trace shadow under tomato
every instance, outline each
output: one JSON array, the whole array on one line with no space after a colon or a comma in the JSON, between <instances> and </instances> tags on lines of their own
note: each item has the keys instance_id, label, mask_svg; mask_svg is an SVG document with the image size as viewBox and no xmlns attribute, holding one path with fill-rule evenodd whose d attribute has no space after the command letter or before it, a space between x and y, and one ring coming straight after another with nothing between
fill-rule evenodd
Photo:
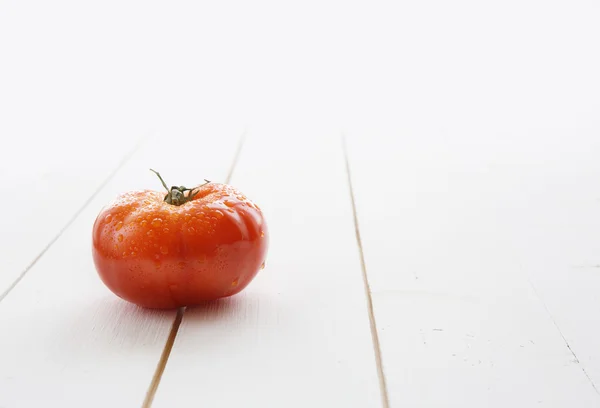
<instances>
[{"instance_id":1,"label":"shadow under tomato","mask_svg":"<svg viewBox=\"0 0 600 408\"><path fill-rule=\"evenodd\" d=\"M108 296L94 302L72 314L62 333L63 338L83 340L83 344L76 345L71 341L63 342L69 345L71 352L86 354L92 350L96 353L130 355L144 355L154 359L163 348L178 314L177 309L155 309L143 308L115 297ZM233 296L203 303L185 308L177 336L186 338L188 330L201 330L203 334L209 332L220 333L224 330L228 332L244 332L248 326L255 328L260 316L259 310L266 311L263 302L269 297L249 292L243 292ZM212 346L219 347L218 343ZM267 303L273 303L272 299Z\"/></svg>"},{"instance_id":2,"label":"shadow under tomato","mask_svg":"<svg viewBox=\"0 0 600 408\"><path fill-rule=\"evenodd\" d=\"M240 313L239 312L245 308L248 300L246 294L238 294L233 296L212 301L208 301L197 305L187 307L185 310L184 317L186 324L190 324L201 321L206 322L228 320Z\"/></svg>"},{"instance_id":3,"label":"shadow under tomato","mask_svg":"<svg viewBox=\"0 0 600 408\"><path fill-rule=\"evenodd\" d=\"M187 308L184 314L180 334L186 336L188 331L209 336L213 334L217 338L225 333L242 335L249 330L253 330L277 322L280 309L278 300L266 293L253 290L248 290L230 297L208 302L195 306Z\"/></svg>"}]
</instances>

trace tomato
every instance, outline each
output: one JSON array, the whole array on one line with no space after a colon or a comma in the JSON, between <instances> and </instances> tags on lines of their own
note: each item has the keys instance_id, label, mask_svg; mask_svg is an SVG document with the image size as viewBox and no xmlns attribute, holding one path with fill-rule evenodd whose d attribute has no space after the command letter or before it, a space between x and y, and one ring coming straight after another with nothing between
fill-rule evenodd
<instances>
[{"instance_id":1,"label":"tomato","mask_svg":"<svg viewBox=\"0 0 600 408\"><path fill-rule=\"evenodd\" d=\"M243 290L264 266L268 247L268 229L261 209L233 187L225 184L208 182L196 188L173 187L169 190L156 171L168 194L149 190L131 191L120 195L98 215L93 227L93 257L96 269L103 283L115 294L121 298L145 308L173 308L196 305L206 301L231 296Z\"/></svg>"}]
</instances>

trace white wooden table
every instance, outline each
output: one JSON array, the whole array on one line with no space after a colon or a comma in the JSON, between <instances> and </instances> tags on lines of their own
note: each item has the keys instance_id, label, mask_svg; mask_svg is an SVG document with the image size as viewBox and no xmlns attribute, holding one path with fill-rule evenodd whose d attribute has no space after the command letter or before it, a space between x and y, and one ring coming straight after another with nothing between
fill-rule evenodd
<instances>
[{"instance_id":1,"label":"white wooden table","mask_svg":"<svg viewBox=\"0 0 600 408\"><path fill-rule=\"evenodd\" d=\"M493 4L464 1L451 2L352 3L329 1L283 6L277 2L160 5L134 1L84 5L65 2L0 2L0 179L3 190L0 215L0 408L65 407L470 407L600 407L600 56L600 8L593 2L512 1ZM172 183L193 184L205 178L230 182L262 206L272 238L265 268L245 291L229 299L183 312L142 310L117 298L99 281L91 257L91 228L97 214L117 193L138 188L161 188L148 168L157 168Z\"/></svg>"}]
</instances>

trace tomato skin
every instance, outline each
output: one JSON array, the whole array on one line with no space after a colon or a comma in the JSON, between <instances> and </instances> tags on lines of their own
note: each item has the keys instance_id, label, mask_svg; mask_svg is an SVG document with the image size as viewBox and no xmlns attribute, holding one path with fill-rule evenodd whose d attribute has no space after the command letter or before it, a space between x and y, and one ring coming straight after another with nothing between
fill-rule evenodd
<instances>
[{"instance_id":1,"label":"tomato skin","mask_svg":"<svg viewBox=\"0 0 600 408\"><path fill-rule=\"evenodd\" d=\"M129 192L121 195L112 203L101 211L94 224L92 253L97 272L104 283L113 293L125 300L146 308L172 308L197 305L203 302L233 295L240 292L249 284L264 265L268 247L268 229L261 210L234 188L224 184L210 183L200 187L196 196L190 201L178 206L166 203L164 199L165 193L147 190Z\"/></svg>"}]
</instances>

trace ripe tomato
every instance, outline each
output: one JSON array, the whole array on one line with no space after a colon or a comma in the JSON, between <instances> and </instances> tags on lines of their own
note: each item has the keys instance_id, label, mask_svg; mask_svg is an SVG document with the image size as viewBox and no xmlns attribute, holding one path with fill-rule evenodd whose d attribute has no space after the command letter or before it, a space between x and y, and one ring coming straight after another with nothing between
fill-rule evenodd
<instances>
[{"instance_id":1,"label":"ripe tomato","mask_svg":"<svg viewBox=\"0 0 600 408\"><path fill-rule=\"evenodd\" d=\"M170 190L160 178L168 194L147 190L124 193L100 212L93 226L93 258L98 274L106 286L119 297L143 307L152 308L171 308L194 305L203 302L233 295L244 289L253 279L264 264L268 246L268 235L267 226L261 210L236 189L228 185L209 182L193 189L172 186Z\"/></svg>"}]
</instances>

